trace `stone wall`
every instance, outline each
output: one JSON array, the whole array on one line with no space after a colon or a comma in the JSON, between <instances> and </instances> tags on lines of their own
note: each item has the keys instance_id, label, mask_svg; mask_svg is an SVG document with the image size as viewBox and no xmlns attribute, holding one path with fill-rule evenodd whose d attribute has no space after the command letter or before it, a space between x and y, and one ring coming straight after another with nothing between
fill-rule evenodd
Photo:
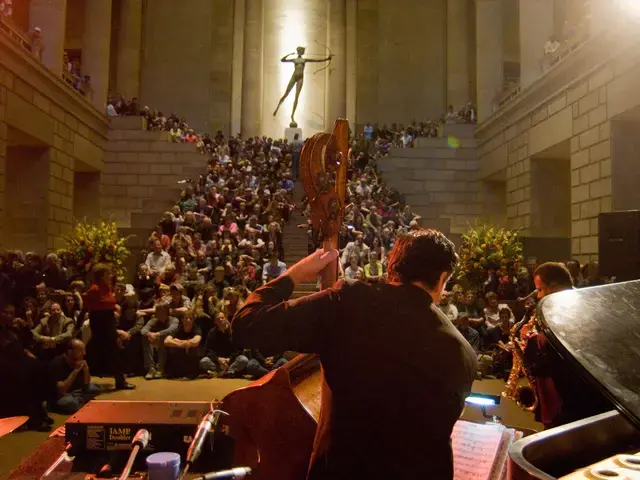
<instances>
[{"instance_id":1,"label":"stone wall","mask_svg":"<svg viewBox=\"0 0 640 480\"><path fill-rule=\"evenodd\" d=\"M408 123L411 119L422 120L439 117L446 109L446 0L404 0L401 6L396 2L385 0L359 0L356 19L357 35L357 81L356 115L358 125L362 126L368 121L381 123L403 122Z\"/></svg>"},{"instance_id":2,"label":"stone wall","mask_svg":"<svg viewBox=\"0 0 640 480\"><path fill-rule=\"evenodd\" d=\"M588 42L478 127L480 179L484 179L502 170L506 171L507 199L507 221L510 228L521 229L524 236L545 237L542 224L532 221L532 205L541 204L540 196L550 195L549 189L532 188L532 163L536 158L561 157L556 166L563 169L569 164L571 180L571 254L582 261L598 258L598 213L612 211L612 198L618 193L612 190L612 168L611 129L612 120L640 104L636 86L640 80L640 57L637 52L638 36L622 29L618 32L605 32ZM626 162L625 157L613 161Z\"/></svg>"},{"instance_id":3,"label":"stone wall","mask_svg":"<svg viewBox=\"0 0 640 480\"><path fill-rule=\"evenodd\" d=\"M422 216L421 226L437 228L446 233L460 234L466 230L469 223L473 224L482 211L478 200L477 163L473 125L445 125L444 138L417 138L415 148L395 148L379 164L383 180L404 195L406 201L412 208L414 212ZM460 148L452 148L448 139L449 134L460 143Z\"/></svg>"},{"instance_id":4,"label":"stone wall","mask_svg":"<svg viewBox=\"0 0 640 480\"><path fill-rule=\"evenodd\" d=\"M164 211L168 210L177 202L181 188L178 181L188 178L197 179L197 175L205 172L206 163L204 157L198 153L193 144L174 143L170 141L168 132L151 132L144 129L143 120L139 117L123 117L113 119L105 155L105 172L102 178L102 217L112 217L121 228L145 228L150 231L159 221Z\"/></svg>"},{"instance_id":5,"label":"stone wall","mask_svg":"<svg viewBox=\"0 0 640 480\"><path fill-rule=\"evenodd\" d=\"M231 80L233 33L233 0L190 0L188 8L177 8L174 0L153 0L146 3L143 21L145 27L143 33L142 72L140 97L142 104L157 108L167 115L172 112L185 117L191 126L200 131L214 132L220 129L228 133L231 120Z\"/></svg>"},{"instance_id":6,"label":"stone wall","mask_svg":"<svg viewBox=\"0 0 640 480\"><path fill-rule=\"evenodd\" d=\"M70 232L73 219L74 171L100 172L103 168L103 150L108 129L105 116L24 50L2 34L0 34L0 166L0 244L5 248L33 249L40 251L62 248L64 235Z\"/></svg>"}]
</instances>

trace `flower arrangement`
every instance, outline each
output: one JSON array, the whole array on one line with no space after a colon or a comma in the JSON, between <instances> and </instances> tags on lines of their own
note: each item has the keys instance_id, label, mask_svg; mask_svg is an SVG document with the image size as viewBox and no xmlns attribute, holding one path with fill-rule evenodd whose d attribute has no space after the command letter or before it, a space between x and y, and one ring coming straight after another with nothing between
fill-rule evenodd
<instances>
[{"instance_id":1,"label":"flower arrangement","mask_svg":"<svg viewBox=\"0 0 640 480\"><path fill-rule=\"evenodd\" d=\"M97 263L107 263L112 265L115 275L120 277L124 272L124 264L130 252L126 247L126 243L129 237L123 237L119 235L117 224L113 221L101 221L95 224L90 224L86 220L77 222L71 235L65 237L66 248L60 253L65 253L72 262L76 264L77 269L87 275Z\"/></svg>"},{"instance_id":2,"label":"flower arrangement","mask_svg":"<svg viewBox=\"0 0 640 480\"><path fill-rule=\"evenodd\" d=\"M479 288L487 278L488 269L502 270L506 274L508 269L514 264L523 260L522 251L522 244L519 239L518 232L495 227L489 224L480 224L475 226L470 226L468 231L462 237L462 242L460 250L460 262L456 277L459 280L465 279L472 287Z\"/></svg>"}]
</instances>

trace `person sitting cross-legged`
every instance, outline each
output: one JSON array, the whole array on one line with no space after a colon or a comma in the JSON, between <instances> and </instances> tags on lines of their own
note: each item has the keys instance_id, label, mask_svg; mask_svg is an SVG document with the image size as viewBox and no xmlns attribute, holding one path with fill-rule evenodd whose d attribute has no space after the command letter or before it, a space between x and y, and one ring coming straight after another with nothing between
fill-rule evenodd
<instances>
[{"instance_id":1,"label":"person sitting cross-legged","mask_svg":"<svg viewBox=\"0 0 640 480\"><path fill-rule=\"evenodd\" d=\"M59 303L51 303L49 310L49 314L41 319L39 324L32 330L33 336L36 343L36 355L41 359L47 361L51 360L63 351L63 345L72 338L74 327L73 319L65 317Z\"/></svg>"},{"instance_id":2,"label":"person sitting cross-legged","mask_svg":"<svg viewBox=\"0 0 640 480\"><path fill-rule=\"evenodd\" d=\"M167 358L166 373L168 377L189 377L196 378L199 372L200 346L202 338L202 332L199 326L195 324L192 311L190 310L184 313L178 331L168 335L164 340L164 345L167 349Z\"/></svg>"},{"instance_id":3,"label":"person sitting cross-legged","mask_svg":"<svg viewBox=\"0 0 640 480\"><path fill-rule=\"evenodd\" d=\"M170 306L166 301L155 305L155 314L141 330L144 360L145 368L147 372L145 376L147 380L163 377L166 363L166 358L167 354L164 342L165 338L176 333L179 328L179 321L176 317L170 316ZM157 352L158 361L156 362L154 355Z\"/></svg>"},{"instance_id":4,"label":"person sitting cross-legged","mask_svg":"<svg viewBox=\"0 0 640 480\"><path fill-rule=\"evenodd\" d=\"M229 367L223 376L227 378L236 378L242 376L252 377L252 379L259 378L269 371L267 368L268 364L266 358L256 349L244 349L239 354L237 350L235 355L232 356Z\"/></svg>"},{"instance_id":5,"label":"person sitting cross-legged","mask_svg":"<svg viewBox=\"0 0 640 480\"><path fill-rule=\"evenodd\" d=\"M215 325L208 333L204 349L204 355L199 364L201 370L207 373L210 377L215 378L224 374L229 367L229 363L233 350L231 339L230 325L224 312L217 312L215 319Z\"/></svg>"},{"instance_id":6,"label":"person sitting cross-legged","mask_svg":"<svg viewBox=\"0 0 640 480\"><path fill-rule=\"evenodd\" d=\"M48 368L52 378L56 383L56 397L48 400L49 409L58 413L67 414L73 414L102 391L101 386L91 382L91 376L88 364L84 359L86 351L84 343L78 339L74 339L67 342L65 352L52 360L49 364Z\"/></svg>"}]
</instances>

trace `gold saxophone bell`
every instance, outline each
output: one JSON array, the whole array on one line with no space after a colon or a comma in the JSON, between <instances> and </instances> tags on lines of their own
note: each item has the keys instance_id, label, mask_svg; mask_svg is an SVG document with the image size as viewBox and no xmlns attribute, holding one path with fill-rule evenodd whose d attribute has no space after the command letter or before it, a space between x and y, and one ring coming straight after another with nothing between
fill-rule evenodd
<instances>
[{"instance_id":1,"label":"gold saxophone bell","mask_svg":"<svg viewBox=\"0 0 640 480\"><path fill-rule=\"evenodd\" d=\"M535 411L538 405L538 398L537 394L534 389L531 385L519 385L516 389L514 400L519 407L523 410L532 412Z\"/></svg>"},{"instance_id":2,"label":"gold saxophone bell","mask_svg":"<svg viewBox=\"0 0 640 480\"><path fill-rule=\"evenodd\" d=\"M539 404L539 399L536 390L536 382L535 378L527 367L524 354L528 340L538 332L535 326L535 315L521 330L521 339L517 338L517 333L522 322L517 324L511 329L510 336L510 343L513 347L513 364L504 390L502 396L514 400L521 409L532 412L536 410ZM517 386L521 373L526 378L527 384Z\"/></svg>"}]
</instances>

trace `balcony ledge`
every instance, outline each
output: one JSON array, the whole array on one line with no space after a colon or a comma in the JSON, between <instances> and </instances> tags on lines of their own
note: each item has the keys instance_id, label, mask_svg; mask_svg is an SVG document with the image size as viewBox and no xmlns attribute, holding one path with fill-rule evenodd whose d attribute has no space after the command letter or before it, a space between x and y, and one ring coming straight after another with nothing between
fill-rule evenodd
<instances>
[{"instance_id":1,"label":"balcony ledge","mask_svg":"<svg viewBox=\"0 0 640 480\"><path fill-rule=\"evenodd\" d=\"M484 143L504 129L515 124L542 106L551 102L558 97L587 78L613 59L620 55L630 54L629 48L637 45L639 40L637 31L633 33L626 29L620 29L616 31L604 31L591 37L574 50L571 54L544 72L534 83L520 90L518 94L514 95L487 119L477 125L476 135L480 144Z\"/></svg>"},{"instance_id":2,"label":"balcony ledge","mask_svg":"<svg viewBox=\"0 0 640 480\"><path fill-rule=\"evenodd\" d=\"M10 38L6 33L0 32L0 48L2 60L1 65L11 73L59 106L68 112L72 113L78 120L92 129L106 142L108 130L108 117L78 92L68 85L62 78L55 75L43 64L36 58Z\"/></svg>"}]
</instances>

